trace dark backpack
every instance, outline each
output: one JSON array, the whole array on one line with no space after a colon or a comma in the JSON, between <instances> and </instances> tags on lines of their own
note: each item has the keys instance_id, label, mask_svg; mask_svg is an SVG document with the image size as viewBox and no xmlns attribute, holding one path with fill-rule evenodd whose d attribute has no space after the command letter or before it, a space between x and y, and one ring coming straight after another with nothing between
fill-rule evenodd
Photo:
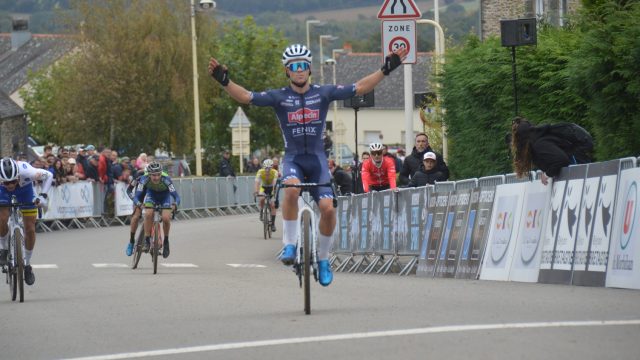
<instances>
[{"instance_id":1,"label":"dark backpack","mask_svg":"<svg viewBox=\"0 0 640 360\"><path fill-rule=\"evenodd\" d=\"M579 164L588 163L593 161L593 156L594 142L590 133L580 126L573 123L558 123L550 125L549 132L553 135L568 141L571 145L571 150L575 163Z\"/></svg>"}]
</instances>

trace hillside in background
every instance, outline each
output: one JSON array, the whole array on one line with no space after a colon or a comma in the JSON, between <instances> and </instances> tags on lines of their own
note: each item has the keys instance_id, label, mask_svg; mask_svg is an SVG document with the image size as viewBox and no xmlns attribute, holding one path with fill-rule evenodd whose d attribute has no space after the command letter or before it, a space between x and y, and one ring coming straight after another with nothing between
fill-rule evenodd
<instances>
[{"instance_id":1,"label":"hillside in background","mask_svg":"<svg viewBox=\"0 0 640 360\"><path fill-rule=\"evenodd\" d=\"M227 21L250 15L254 17L258 25L265 26L272 26L283 33L292 42L306 42L306 19L322 19L326 24L310 31L315 40L319 34L331 34L340 38L329 45L333 48L342 47L346 42L352 45L354 51L365 52L380 52L381 35L380 22L376 17L384 0L270 0L217 0L218 10L218 20ZM59 15L72 13L70 0L0 0L0 32L11 32L10 13L25 13L31 16L31 32L36 33L59 33L64 31ZM440 0L440 22L445 30L445 36L453 43L459 43L468 33L476 33L479 25L478 6L480 0ZM434 29L429 26L418 26L418 50L423 51L430 51L433 47ZM433 19L433 0L415 0L424 18ZM181 0L188 4L190 0Z\"/></svg>"}]
</instances>

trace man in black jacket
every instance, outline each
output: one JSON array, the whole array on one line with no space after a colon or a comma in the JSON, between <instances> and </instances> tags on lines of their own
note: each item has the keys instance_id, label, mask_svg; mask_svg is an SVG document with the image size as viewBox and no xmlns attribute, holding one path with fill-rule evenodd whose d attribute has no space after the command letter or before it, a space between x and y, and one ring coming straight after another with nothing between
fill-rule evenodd
<instances>
[{"instance_id":1,"label":"man in black jacket","mask_svg":"<svg viewBox=\"0 0 640 360\"><path fill-rule=\"evenodd\" d=\"M428 185L426 184L434 185L436 181L446 181L444 174L436 168L437 162L437 157L435 153L431 152L426 152L424 155L423 166L412 177L409 184L409 187L418 187Z\"/></svg>"},{"instance_id":2,"label":"man in black jacket","mask_svg":"<svg viewBox=\"0 0 640 360\"><path fill-rule=\"evenodd\" d=\"M437 153L430 147L427 134L420 133L415 136L415 145L411 154L406 156L400 172L400 184L407 185L416 172L421 168L425 152L431 152L435 153L437 158L436 165L436 169L442 173L446 181L449 177L449 170L441 155Z\"/></svg>"}]
</instances>

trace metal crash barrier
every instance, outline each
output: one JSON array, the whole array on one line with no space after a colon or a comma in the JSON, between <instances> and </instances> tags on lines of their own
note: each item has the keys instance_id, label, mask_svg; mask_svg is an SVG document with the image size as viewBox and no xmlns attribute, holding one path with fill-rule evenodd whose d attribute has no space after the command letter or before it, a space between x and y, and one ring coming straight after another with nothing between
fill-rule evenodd
<instances>
[{"instance_id":1,"label":"metal crash barrier","mask_svg":"<svg viewBox=\"0 0 640 360\"><path fill-rule=\"evenodd\" d=\"M85 181L81 181L52 187L49 193L49 202L47 210L38 222L38 231L64 230L72 228L101 227L116 225L125 225L133 211L133 204L126 193L127 184L119 182L114 183L113 192L107 196L107 188L101 183ZM181 200L181 204L176 219L187 219L236 214L245 214L258 211L258 206L253 197L255 177L251 176L232 178L209 177L199 178L180 178L172 179Z\"/></svg>"}]
</instances>

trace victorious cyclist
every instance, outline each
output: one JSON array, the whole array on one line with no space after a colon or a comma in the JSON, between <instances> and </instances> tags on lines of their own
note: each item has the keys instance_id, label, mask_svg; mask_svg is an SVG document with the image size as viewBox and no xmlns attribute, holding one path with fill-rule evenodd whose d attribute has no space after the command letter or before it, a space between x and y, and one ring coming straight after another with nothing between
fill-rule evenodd
<instances>
[{"instance_id":1,"label":"victorious cyclist","mask_svg":"<svg viewBox=\"0 0 640 360\"><path fill-rule=\"evenodd\" d=\"M148 164L146 168L146 174L141 177L138 183L133 201L136 208L143 203L145 208L144 215L144 227L145 241L143 251L148 251L150 246L150 237L153 220L154 208L154 204L159 204L162 209L162 217L164 236L163 250L162 254L163 258L167 258L170 254L169 245L169 236L171 216L171 209L175 211L180 203L180 198L170 177L162 173L162 165L155 161Z\"/></svg>"},{"instance_id":2,"label":"victorious cyclist","mask_svg":"<svg viewBox=\"0 0 640 360\"><path fill-rule=\"evenodd\" d=\"M304 45L296 44L288 47L283 51L282 60L285 74L290 80L289 86L260 92L250 91L230 80L228 68L218 62L215 58L211 58L208 67L209 74L224 87L225 91L239 103L274 107L284 137L285 153L282 163L283 184L296 184L301 182L318 183L329 183L331 175L328 169L322 135L325 129L326 116L331 101L345 99L368 93L392 71L398 67L407 56L407 50L403 48L387 56L382 67L378 70L350 85L319 85L310 83L312 55ZM332 202L332 189L328 187L319 187L310 191L320 210L321 215L318 236L319 282L324 286L328 286L332 281L333 277L328 260L336 218ZM286 188L283 204L283 241L285 245L281 259L285 265L292 265L295 259L295 247L297 236L298 197L300 193L299 188Z\"/></svg>"},{"instance_id":3,"label":"victorious cyclist","mask_svg":"<svg viewBox=\"0 0 640 360\"><path fill-rule=\"evenodd\" d=\"M12 195L15 195L19 203L36 203L37 205L21 207L25 232L24 280L27 285L34 285L35 279L30 263L36 239L35 228L37 213L37 206L47 206L47 193L52 185L53 177L49 171L42 169L36 169L26 162L16 161L8 157L0 160L0 205L10 204ZM9 209L0 207L0 264L6 264L8 252L7 247ZM33 181L42 181L41 193L36 197L33 185Z\"/></svg>"},{"instance_id":4,"label":"victorious cyclist","mask_svg":"<svg viewBox=\"0 0 640 360\"><path fill-rule=\"evenodd\" d=\"M277 170L273 168L274 162L270 159L265 159L263 162L263 168L258 171L255 178L255 189L254 196L259 194L262 195L273 195L273 191L278 180L279 174ZM275 221L276 215L276 210L272 200L269 205L271 208L271 218L270 223L272 232L276 231ZM263 196L260 200L260 209L264 206L265 199Z\"/></svg>"}]
</instances>

